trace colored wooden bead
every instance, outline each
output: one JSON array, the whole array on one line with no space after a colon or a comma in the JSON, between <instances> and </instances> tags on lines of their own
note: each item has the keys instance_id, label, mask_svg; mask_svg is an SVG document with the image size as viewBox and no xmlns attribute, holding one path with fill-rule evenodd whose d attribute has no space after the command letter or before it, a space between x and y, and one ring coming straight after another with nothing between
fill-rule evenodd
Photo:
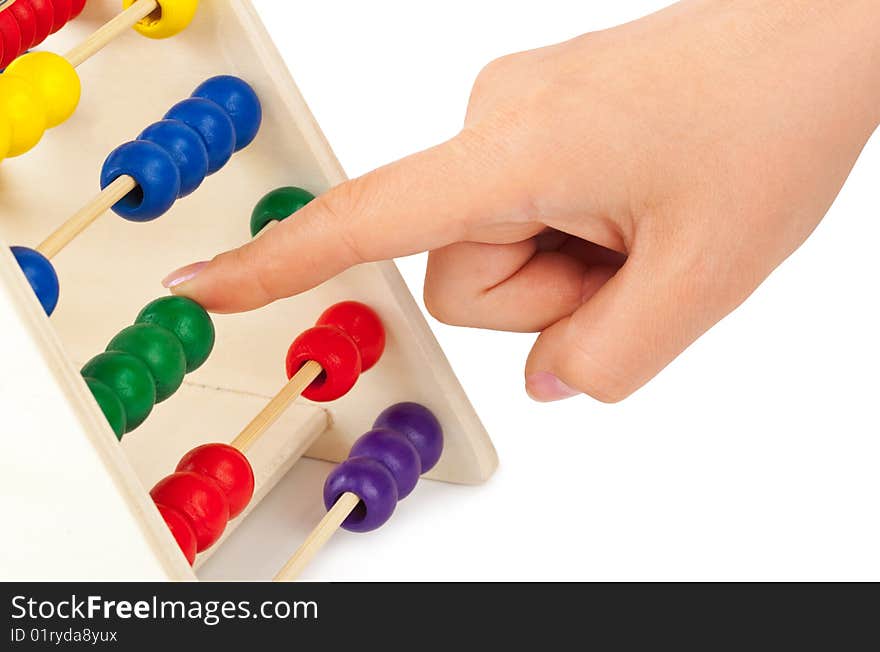
<instances>
[{"instance_id":1,"label":"colored wooden bead","mask_svg":"<svg viewBox=\"0 0 880 652\"><path fill-rule=\"evenodd\" d=\"M155 403L156 392L155 383L149 369L143 361L128 353L113 351L99 354L90 360L81 371L83 377L93 378L104 384L114 392L123 404L126 415L126 432L132 431L142 423L150 413Z\"/></svg>"},{"instance_id":2,"label":"colored wooden bead","mask_svg":"<svg viewBox=\"0 0 880 652\"><path fill-rule=\"evenodd\" d=\"M197 552L202 552L216 542L222 534L228 521L229 515L228 503L219 486L211 479L194 472L176 472L157 483L149 494L157 504L162 504L178 511L186 518L196 537Z\"/></svg>"},{"instance_id":3,"label":"colored wooden bead","mask_svg":"<svg viewBox=\"0 0 880 652\"><path fill-rule=\"evenodd\" d=\"M12 128L9 120L5 113L0 109L0 160L6 157L11 144L12 132Z\"/></svg>"},{"instance_id":4,"label":"colored wooden bead","mask_svg":"<svg viewBox=\"0 0 880 652\"><path fill-rule=\"evenodd\" d=\"M0 51L0 69L7 67L19 54L22 50L22 37L20 28L12 13L8 11L0 11Z\"/></svg>"},{"instance_id":5,"label":"colored wooden bead","mask_svg":"<svg viewBox=\"0 0 880 652\"><path fill-rule=\"evenodd\" d=\"M15 75L27 80L41 95L46 107L46 127L55 127L68 119L74 112L80 100L81 90L80 78L75 69L65 58L50 52L32 52L23 55L10 64L5 74Z\"/></svg>"},{"instance_id":6,"label":"colored wooden bead","mask_svg":"<svg viewBox=\"0 0 880 652\"><path fill-rule=\"evenodd\" d=\"M186 29L193 19L198 8L198 0L157 0L158 9L150 14L135 25L134 29L144 36L155 39L162 39L171 37ZM123 0L123 8L129 8L136 0Z\"/></svg>"},{"instance_id":7,"label":"colored wooden bead","mask_svg":"<svg viewBox=\"0 0 880 652\"><path fill-rule=\"evenodd\" d=\"M358 496L361 501L341 525L344 529L354 532L366 532L374 530L382 525L391 517L398 501L397 488L393 475L381 462L365 457L352 457L337 466L329 475L325 483L323 493L325 506L329 510L344 493L350 492Z\"/></svg>"},{"instance_id":8,"label":"colored wooden bead","mask_svg":"<svg viewBox=\"0 0 880 652\"><path fill-rule=\"evenodd\" d=\"M53 25L50 33L54 33L58 31L67 24L71 18L72 12L72 0L51 0L54 11Z\"/></svg>"},{"instance_id":9,"label":"colored wooden bead","mask_svg":"<svg viewBox=\"0 0 880 652\"><path fill-rule=\"evenodd\" d=\"M189 564L193 566L197 552L197 541L196 536L186 517L177 510L161 504L156 503L156 506L169 529Z\"/></svg>"},{"instance_id":10,"label":"colored wooden bead","mask_svg":"<svg viewBox=\"0 0 880 652\"><path fill-rule=\"evenodd\" d=\"M324 325L335 326L351 337L358 346L361 356L362 372L366 371L375 365L384 351L386 338L384 326L377 313L365 304L354 301L346 301L335 304L324 311L316 322L318 326Z\"/></svg>"},{"instance_id":11,"label":"colored wooden bead","mask_svg":"<svg viewBox=\"0 0 880 652\"><path fill-rule=\"evenodd\" d=\"M150 221L157 218L169 210L178 197L180 188L180 174L172 156L157 144L146 141L132 141L117 147L106 159L102 168L100 181L102 190L121 175L130 175L139 185L111 208L114 212L125 219L137 222Z\"/></svg>"},{"instance_id":12,"label":"colored wooden bead","mask_svg":"<svg viewBox=\"0 0 880 652\"><path fill-rule=\"evenodd\" d=\"M170 154L178 168L180 179L179 197L183 197L195 191L206 177L208 168L208 155L203 141L199 134L186 124L178 120L162 120L148 127L138 136L138 140L144 140L157 144Z\"/></svg>"},{"instance_id":13,"label":"colored wooden bead","mask_svg":"<svg viewBox=\"0 0 880 652\"><path fill-rule=\"evenodd\" d=\"M103 383L94 378L86 377L85 381L113 431L120 440L126 431L126 418L125 409L119 397L108 387Z\"/></svg>"},{"instance_id":14,"label":"colored wooden bead","mask_svg":"<svg viewBox=\"0 0 880 652\"><path fill-rule=\"evenodd\" d=\"M252 468L246 457L237 449L226 444L205 444L190 451L181 459L175 470L195 472L214 480L223 492L228 502L230 519L237 517L248 505L253 495L255 482Z\"/></svg>"},{"instance_id":15,"label":"colored wooden bead","mask_svg":"<svg viewBox=\"0 0 880 652\"><path fill-rule=\"evenodd\" d=\"M26 247L14 246L10 249L47 315L51 315L57 305L60 291L58 277L53 265L49 260L38 251Z\"/></svg>"},{"instance_id":16,"label":"colored wooden bead","mask_svg":"<svg viewBox=\"0 0 880 652\"><path fill-rule=\"evenodd\" d=\"M360 437L351 448L349 457L366 457L382 463L391 473L395 480L399 501L411 493L415 487L421 473L421 462L419 454L415 447L403 434L387 429L373 429Z\"/></svg>"},{"instance_id":17,"label":"colored wooden bead","mask_svg":"<svg viewBox=\"0 0 880 652\"><path fill-rule=\"evenodd\" d=\"M240 78L229 75L223 75L210 78L197 87L191 96L209 100L215 103L225 110L231 119L235 130L235 151L239 151L251 143L258 134L262 119L262 109L258 96L250 85Z\"/></svg>"},{"instance_id":18,"label":"colored wooden bead","mask_svg":"<svg viewBox=\"0 0 880 652\"><path fill-rule=\"evenodd\" d=\"M330 326L318 326L306 330L295 339L289 348L286 359L286 367L288 378L292 377L305 363L311 360L318 362L323 369L323 373L304 390L302 395L310 400L320 402L335 400L346 394L354 385L361 371L361 363L359 350L353 340L341 330Z\"/></svg>"},{"instance_id":19,"label":"colored wooden bead","mask_svg":"<svg viewBox=\"0 0 880 652\"><path fill-rule=\"evenodd\" d=\"M33 10L35 17L35 34L32 46L40 44L48 37L51 32L54 20L54 9L51 0L17 0L16 4L28 4Z\"/></svg>"},{"instance_id":20,"label":"colored wooden bead","mask_svg":"<svg viewBox=\"0 0 880 652\"><path fill-rule=\"evenodd\" d=\"M275 189L264 195L256 205L251 215L250 226L251 237L255 236L269 223L273 221L282 221L287 218L313 200L315 196L306 190L296 187L288 186Z\"/></svg>"},{"instance_id":21,"label":"colored wooden bead","mask_svg":"<svg viewBox=\"0 0 880 652\"><path fill-rule=\"evenodd\" d=\"M200 305L188 298L175 296L169 296L154 300L142 309L134 323L146 323L159 325L175 334L182 344L186 360L186 372L190 373L200 367L209 357L215 341L215 330L210 316Z\"/></svg>"},{"instance_id":22,"label":"colored wooden bead","mask_svg":"<svg viewBox=\"0 0 880 652\"><path fill-rule=\"evenodd\" d=\"M425 473L435 466L441 456L443 449L443 434L441 425L434 414L427 407L413 402L403 402L388 407L379 415L373 424L373 428L389 429L404 435L414 446L419 454L421 462L421 473Z\"/></svg>"},{"instance_id":23,"label":"colored wooden bead","mask_svg":"<svg viewBox=\"0 0 880 652\"><path fill-rule=\"evenodd\" d=\"M7 10L17 22L20 32L21 42L19 52L22 52L37 44L36 37L37 26L36 23L36 14L32 5L26 1L19 0L11 5Z\"/></svg>"},{"instance_id":24,"label":"colored wooden bead","mask_svg":"<svg viewBox=\"0 0 880 652\"><path fill-rule=\"evenodd\" d=\"M107 346L107 351L121 351L135 356L146 364L155 382L156 394L155 402L159 403L171 396L181 386L186 370L186 359L182 344L175 334L163 327L155 324L141 323L127 327L114 337Z\"/></svg>"},{"instance_id":25,"label":"colored wooden bead","mask_svg":"<svg viewBox=\"0 0 880 652\"><path fill-rule=\"evenodd\" d=\"M11 126L11 137L9 149L6 156L13 157L23 154L35 146L41 138L46 128L46 108L41 96L38 92L28 81L16 76L3 73L0 77L0 111L5 112Z\"/></svg>"},{"instance_id":26,"label":"colored wooden bead","mask_svg":"<svg viewBox=\"0 0 880 652\"><path fill-rule=\"evenodd\" d=\"M72 0L71 5L71 12L70 21L76 18L80 15L84 8L87 0Z\"/></svg>"},{"instance_id":27,"label":"colored wooden bead","mask_svg":"<svg viewBox=\"0 0 880 652\"><path fill-rule=\"evenodd\" d=\"M176 104L165 114L164 118L182 121L196 131L202 138L208 154L208 174L214 174L227 163L233 154L235 146L235 133L234 126L230 117L219 105L206 99L198 98L189 98Z\"/></svg>"}]
</instances>

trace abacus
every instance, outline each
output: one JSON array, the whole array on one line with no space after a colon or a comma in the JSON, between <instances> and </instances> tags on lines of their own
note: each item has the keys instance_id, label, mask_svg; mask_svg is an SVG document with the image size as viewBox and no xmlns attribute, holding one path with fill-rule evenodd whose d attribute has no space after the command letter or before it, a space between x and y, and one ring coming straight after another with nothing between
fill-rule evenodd
<instances>
[{"instance_id":1,"label":"abacus","mask_svg":"<svg viewBox=\"0 0 880 652\"><path fill-rule=\"evenodd\" d=\"M0 340L0 352L16 372L0 380L0 396L5 412L16 416L14 458L4 472L3 487L29 487L26 493L10 496L12 522L21 523L2 572L5 578L197 579L294 579L339 526L357 531L384 522L419 477L465 484L485 482L498 464L492 444L392 262L357 266L304 294L248 314L207 316L194 355L163 311L177 299L165 299L159 281L167 271L238 245L279 219L296 219L295 210L346 178L249 2L242 0L200 2L177 33L157 41L119 26L134 20L138 30L162 28L160 11L175 4L170 0L150 0L152 8L137 18L116 0L89 0L81 14L38 47L46 53L91 52L77 109L25 151L0 163ZM258 129L210 175L197 174L184 185L178 160L178 187L141 223L106 212L112 205L121 213L143 180L123 172L99 179L110 154L122 143L134 142L173 107L213 79L240 80L253 90L262 110ZM146 341L169 367L130 363L155 393L138 408L101 363L105 351L142 356ZM10 250L10 245L39 249L57 274L61 295L50 317ZM377 315L383 340L362 336L363 315ZM341 363L320 356L328 338L308 340L324 328ZM146 11L146 3L125 1L128 10ZM195 511L197 495L215 507ZM393 537L393 518L379 536ZM417 489L406 505L419 501Z\"/></svg>"}]
</instances>

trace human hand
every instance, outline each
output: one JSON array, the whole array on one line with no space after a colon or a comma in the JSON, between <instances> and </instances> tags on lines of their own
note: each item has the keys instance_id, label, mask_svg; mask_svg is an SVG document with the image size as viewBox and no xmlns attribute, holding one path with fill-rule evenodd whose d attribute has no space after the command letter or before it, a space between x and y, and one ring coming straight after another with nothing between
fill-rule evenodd
<instances>
[{"instance_id":1,"label":"human hand","mask_svg":"<svg viewBox=\"0 0 880 652\"><path fill-rule=\"evenodd\" d=\"M736 307L811 233L828 209L880 118L880 13L875 0L800 0L760 1L687 0L638 21L542 49L507 56L486 66L475 83L463 131L451 140L336 187L263 236L242 247L170 274L165 285L216 312L246 311L308 289L353 265L430 250L425 287L425 305L440 321L463 326L540 333L526 364L526 389L537 400L556 400L582 391L604 401L619 401L649 380L699 336Z\"/></svg>"}]
</instances>

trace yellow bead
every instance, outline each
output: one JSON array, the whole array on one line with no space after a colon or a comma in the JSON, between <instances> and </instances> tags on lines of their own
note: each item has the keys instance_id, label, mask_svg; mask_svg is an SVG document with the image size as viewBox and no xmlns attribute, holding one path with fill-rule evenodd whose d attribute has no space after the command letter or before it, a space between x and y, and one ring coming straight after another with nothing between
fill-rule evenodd
<instances>
[{"instance_id":1,"label":"yellow bead","mask_svg":"<svg viewBox=\"0 0 880 652\"><path fill-rule=\"evenodd\" d=\"M191 22L198 8L198 0L156 0L159 7L154 11L135 25L134 29L144 36L155 39L161 39L173 36L184 30ZM127 10L136 0L123 0L123 8Z\"/></svg>"},{"instance_id":2,"label":"yellow bead","mask_svg":"<svg viewBox=\"0 0 880 652\"><path fill-rule=\"evenodd\" d=\"M4 111L0 110L0 160L6 157L7 153L8 153L11 141L11 127L10 122Z\"/></svg>"},{"instance_id":3,"label":"yellow bead","mask_svg":"<svg viewBox=\"0 0 880 652\"><path fill-rule=\"evenodd\" d=\"M21 56L8 66L6 73L25 79L42 95L46 108L46 126L49 128L57 126L69 118L75 110L80 99L81 87L79 76L73 66L65 58L50 52L33 52Z\"/></svg>"},{"instance_id":4,"label":"yellow bead","mask_svg":"<svg viewBox=\"0 0 880 652\"><path fill-rule=\"evenodd\" d=\"M11 136L9 149L7 156L14 157L26 152L39 142L46 128L46 108L42 97L28 80L5 73L0 76L0 112L5 112L9 120L11 128Z\"/></svg>"}]
</instances>

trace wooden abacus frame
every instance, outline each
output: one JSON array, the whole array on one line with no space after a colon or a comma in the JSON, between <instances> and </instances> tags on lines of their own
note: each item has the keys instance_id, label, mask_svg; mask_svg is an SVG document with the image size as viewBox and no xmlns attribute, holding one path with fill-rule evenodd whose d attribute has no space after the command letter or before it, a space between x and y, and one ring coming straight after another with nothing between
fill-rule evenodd
<instances>
[{"instance_id":1,"label":"wooden abacus frame","mask_svg":"<svg viewBox=\"0 0 880 652\"><path fill-rule=\"evenodd\" d=\"M209 361L119 445L79 375L79 367L134 318L141 306L164 293L158 280L169 270L245 242L251 208L265 192L282 185L300 185L318 194L346 179L342 170L248 0L203 1L190 28L172 39L153 41L131 31L83 66L83 98L72 119L48 133L34 150L0 165L0 234L4 244L34 246L96 191L101 163L114 147L132 138L205 79L216 74L236 74L253 85L263 102L264 120L260 135L220 172L154 222L137 225L108 214L55 258L62 296L55 314L48 320L6 246L0 248L0 351L12 370L0 382L0 403L17 432L8 434L2 484L11 522L20 524L0 569L0 578L194 579L146 491L171 471L182 454L199 443L229 441L285 382L283 359L289 342L333 302L350 299L366 302L381 314L389 335L385 356L343 399L323 406L299 400L248 453L258 480L252 510L302 454L338 463L383 408L402 399L423 402L436 413L444 428L446 445L440 464L426 477L457 483L480 483L489 477L498 463L492 444L393 263L361 265L307 293L246 315L216 316L217 342ZM84 13L39 48L65 52L121 10L119 0L90 0ZM324 506L314 505L304 529L316 524ZM284 558L302 541L277 541ZM296 450L304 432L311 443L307 450ZM246 518L247 513L231 522L226 535Z\"/></svg>"}]
</instances>

